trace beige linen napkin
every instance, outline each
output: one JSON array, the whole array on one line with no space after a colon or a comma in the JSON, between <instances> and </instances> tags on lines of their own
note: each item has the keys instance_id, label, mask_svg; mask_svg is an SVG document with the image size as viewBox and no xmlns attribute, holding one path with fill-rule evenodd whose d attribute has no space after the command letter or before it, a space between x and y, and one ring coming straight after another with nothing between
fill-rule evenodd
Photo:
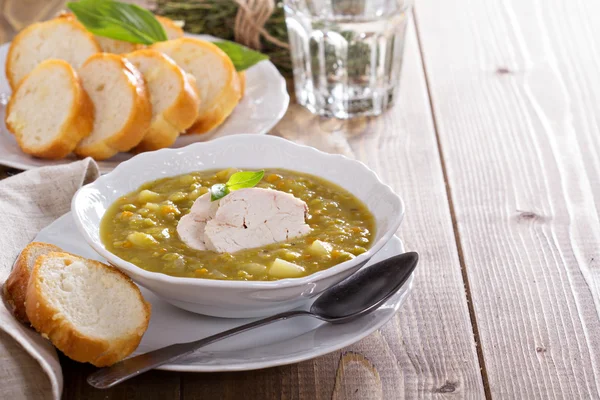
<instances>
[{"instance_id":1,"label":"beige linen napkin","mask_svg":"<svg viewBox=\"0 0 600 400\"><path fill-rule=\"evenodd\" d=\"M66 165L40 168L22 173L10 178L0 181L0 285L3 285L19 252L33 239L40 230L70 210L70 200L79 187L96 179L99 174L97 166L91 158ZM8 399L60 399L63 385L63 377L56 351L52 345L31 329L16 321L0 301L0 367L1 397Z\"/></svg>"}]
</instances>

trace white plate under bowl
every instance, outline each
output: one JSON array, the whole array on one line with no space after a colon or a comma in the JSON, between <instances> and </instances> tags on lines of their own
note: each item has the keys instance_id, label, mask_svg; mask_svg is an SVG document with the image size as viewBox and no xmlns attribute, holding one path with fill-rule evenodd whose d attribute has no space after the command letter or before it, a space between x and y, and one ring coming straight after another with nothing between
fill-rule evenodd
<instances>
[{"instance_id":1,"label":"white plate under bowl","mask_svg":"<svg viewBox=\"0 0 600 400\"><path fill-rule=\"evenodd\" d=\"M266 134L285 115L289 102L285 79L270 61L263 61L246 70L246 82L245 95L225 122L214 130L205 134L187 135L180 136L172 147L177 148L185 146L192 143L205 141L220 137L241 133L252 134ZM0 46L0 165L26 170L38 167L53 165L65 164L77 160L73 155L61 160L46 160L35 158L24 153L19 148L13 135L7 130L4 121L5 104L8 100L11 90L5 75L4 67L10 42ZM98 162L101 172L109 172L121 162L133 157L128 153L120 153L107 160ZM201 35L187 34L186 36L199 38L204 40L215 41L220 39L207 35Z\"/></svg>"},{"instance_id":2,"label":"white plate under bowl","mask_svg":"<svg viewBox=\"0 0 600 400\"><path fill-rule=\"evenodd\" d=\"M309 317L298 317L241 334L206 347L202 350L186 358L158 368L165 370L189 372L215 372L253 370L295 363L317 357L346 347L362 339L381 327L392 318L406 298L412 286L412 274L406 284L380 308L368 315L345 324L336 325L325 323ZM240 325L253 320L247 319L229 319L204 316L181 310L161 300L149 291L141 287L144 296L152 305L152 315L149 327L134 355L142 353L173 344L193 341ZM70 212L43 229L34 240L54 244L72 253L85 257L105 262L85 241L78 232ZM379 252L372 257L370 264L404 252L403 244L395 235Z\"/></svg>"}]
</instances>

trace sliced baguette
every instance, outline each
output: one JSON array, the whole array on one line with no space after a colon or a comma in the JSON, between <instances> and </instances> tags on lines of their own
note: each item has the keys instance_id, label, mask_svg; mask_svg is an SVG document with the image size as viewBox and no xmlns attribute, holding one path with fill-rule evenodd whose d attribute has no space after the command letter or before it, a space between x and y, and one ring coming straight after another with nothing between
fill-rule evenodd
<instances>
[{"instance_id":1,"label":"sliced baguette","mask_svg":"<svg viewBox=\"0 0 600 400\"><path fill-rule=\"evenodd\" d=\"M63 250L58 247L50 244L39 242L32 242L24 248L18 257L9 276L4 285L4 297L9 305L14 316L22 322L28 324L29 320L26 314L25 303L27 288L30 276L36 261L39 256L52 252L60 252Z\"/></svg>"},{"instance_id":2,"label":"sliced baguette","mask_svg":"<svg viewBox=\"0 0 600 400\"><path fill-rule=\"evenodd\" d=\"M66 61L60 60L46 60L41 63L28 75L21 82L16 88L7 107L5 121L8 130L14 134L20 148L26 153L40 158L57 159L63 158L73 151L81 140L90 134L94 121L94 108L87 94L83 88L77 72Z\"/></svg>"},{"instance_id":3,"label":"sliced baguette","mask_svg":"<svg viewBox=\"0 0 600 400\"><path fill-rule=\"evenodd\" d=\"M198 119L193 126L188 129L187 133L205 133L219 126L231 113L241 98L241 91L239 77L231 60L225 53L212 43L198 39L187 37L153 44L153 48L165 53L187 72L195 77L201 100Z\"/></svg>"},{"instance_id":4,"label":"sliced baguette","mask_svg":"<svg viewBox=\"0 0 600 400\"><path fill-rule=\"evenodd\" d=\"M63 252L51 252L37 258L27 289L26 302L26 313L33 327L71 359L81 362L88 362L98 367L111 365L125 358L136 349L148 326L151 311L150 306L143 298L137 286L124 274L110 266Z\"/></svg>"},{"instance_id":5,"label":"sliced baguette","mask_svg":"<svg viewBox=\"0 0 600 400\"><path fill-rule=\"evenodd\" d=\"M91 157L97 160L103 160L111 157L121 151L129 151L141 142L150 125L152 114L152 108L147 88L141 73L126 59L117 55L105 53L100 53L92 56L84 63L79 72L84 87L93 102L96 116L91 134L80 142L75 150L76 154L82 157Z\"/></svg>"},{"instance_id":6,"label":"sliced baguette","mask_svg":"<svg viewBox=\"0 0 600 400\"><path fill-rule=\"evenodd\" d=\"M135 152L149 151L171 146L179 135L193 124L197 118L200 101L195 86L188 76L176 63L163 53L150 49L142 49L125 56L143 75L149 91L153 113L151 125L140 144L134 148Z\"/></svg>"},{"instance_id":7,"label":"sliced baguette","mask_svg":"<svg viewBox=\"0 0 600 400\"><path fill-rule=\"evenodd\" d=\"M48 59L63 59L77 69L93 54L97 53L102 50L94 37L76 20L68 18L57 18L49 21L33 24L23 30L15 37L10 46L6 60L6 76L13 91L20 81L40 63Z\"/></svg>"}]
</instances>

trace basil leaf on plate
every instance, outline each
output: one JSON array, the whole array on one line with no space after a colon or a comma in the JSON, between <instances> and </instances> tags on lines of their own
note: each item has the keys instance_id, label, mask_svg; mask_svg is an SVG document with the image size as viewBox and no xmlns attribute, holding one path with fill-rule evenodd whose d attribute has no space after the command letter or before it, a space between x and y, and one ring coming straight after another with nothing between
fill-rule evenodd
<instances>
[{"instance_id":1,"label":"basil leaf on plate","mask_svg":"<svg viewBox=\"0 0 600 400\"><path fill-rule=\"evenodd\" d=\"M270 58L266 55L249 48L230 41L213 42L217 46L229 56L233 63L237 71L242 71L247 69L261 61Z\"/></svg>"},{"instance_id":2,"label":"basil leaf on plate","mask_svg":"<svg viewBox=\"0 0 600 400\"><path fill-rule=\"evenodd\" d=\"M81 1L67 3L68 8L74 13L77 18L86 28L89 31L96 35L129 42L149 45L161 41L167 40L167 36L162 26L151 12L143 8L133 4L128 4L110 0L81 0Z\"/></svg>"}]
</instances>

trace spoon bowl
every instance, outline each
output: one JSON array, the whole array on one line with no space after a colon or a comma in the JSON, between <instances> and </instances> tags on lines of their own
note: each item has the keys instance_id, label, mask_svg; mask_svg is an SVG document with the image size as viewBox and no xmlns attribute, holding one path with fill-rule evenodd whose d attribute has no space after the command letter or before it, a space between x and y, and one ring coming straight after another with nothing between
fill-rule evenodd
<instances>
[{"instance_id":1,"label":"spoon bowl","mask_svg":"<svg viewBox=\"0 0 600 400\"><path fill-rule=\"evenodd\" d=\"M322 293L310 308L310 314L330 323L344 323L364 315L376 309L396 293L403 286L418 263L418 254L414 252L409 252L386 259L367 268L364 268Z\"/></svg>"},{"instance_id":2,"label":"spoon bowl","mask_svg":"<svg viewBox=\"0 0 600 400\"><path fill-rule=\"evenodd\" d=\"M372 312L397 292L406 282L414 270L418 262L418 253L409 252L386 259L368 267L364 268L323 292L312 305L309 311L301 310L290 311L252 322L193 342L176 344L169 346L127 359L108 367L100 369L89 376L87 380L90 385L99 389L109 388L140 374L193 353L200 348L215 342L252 329L277 321L284 320L298 316L311 316L330 323L344 323Z\"/></svg>"}]
</instances>

